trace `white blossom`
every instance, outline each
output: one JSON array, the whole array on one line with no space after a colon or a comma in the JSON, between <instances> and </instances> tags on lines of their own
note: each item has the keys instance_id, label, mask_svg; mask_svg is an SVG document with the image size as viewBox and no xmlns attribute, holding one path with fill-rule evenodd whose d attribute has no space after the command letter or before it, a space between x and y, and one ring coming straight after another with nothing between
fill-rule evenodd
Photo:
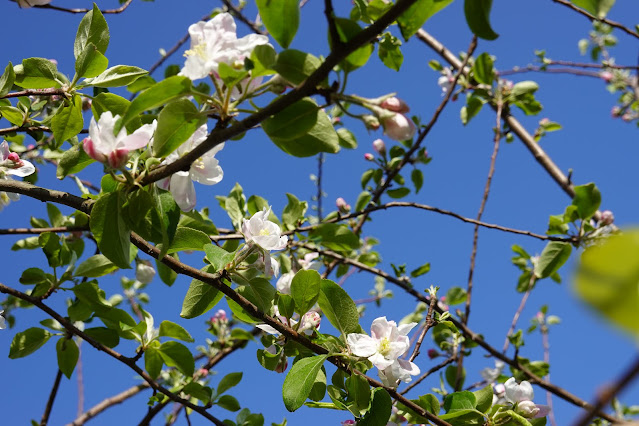
<instances>
[{"instance_id":1,"label":"white blossom","mask_svg":"<svg viewBox=\"0 0 639 426\"><path fill-rule=\"evenodd\" d=\"M153 279L156 273L155 269L151 266L145 263L138 263L136 267L136 280L144 284L149 284Z\"/></svg>"},{"instance_id":2,"label":"white blossom","mask_svg":"<svg viewBox=\"0 0 639 426\"><path fill-rule=\"evenodd\" d=\"M35 166L28 161L21 159L16 153L10 152L8 143L4 140L0 145L0 179L12 180L11 175L22 177L28 176L35 172ZM0 192L0 210L11 201L19 201L19 194L8 192Z\"/></svg>"},{"instance_id":3,"label":"white blossom","mask_svg":"<svg viewBox=\"0 0 639 426\"><path fill-rule=\"evenodd\" d=\"M381 123L384 128L384 133L390 138L397 141L402 141L412 139L416 132L417 128L413 121L401 113L396 113L385 117L381 117Z\"/></svg>"},{"instance_id":4,"label":"white blossom","mask_svg":"<svg viewBox=\"0 0 639 426\"><path fill-rule=\"evenodd\" d=\"M242 67L245 58L249 56L256 46L268 44L268 37L262 35L252 34L238 39L236 33L236 27L233 17L227 13L220 13L207 22L201 21L190 26L188 31L191 39L190 49L185 52L186 62L179 75L195 80L207 77L210 73L217 73L220 62L235 67Z\"/></svg>"},{"instance_id":5,"label":"white blossom","mask_svg":"<svg viewBox=\"0 0 639 426\"><path fill-rule=\"evenodd\" d=\"M18 0L18 3L21 8L30 8L34 6L40 6L49 4L52 0Z\"/></svg>"},{"instance_id":6,"label":"white blossom","mask_svg":"<svg viewBox=\"0 0 639 426\"><path fill-rule=\"evenodd\" d=\"M157 122L154 120L152 124L146 124L135 130L131 135L127 135L127 131L123 126L116 136L113 131L117 121L120 117L119 115L114 115L109 111L104 111L97 122L93 116L89 128L89 137L83 140L83 146L86 153L95 160L106 164L115 169L119 169L126 165L130 151L142 148L148 145L152 138L156 128Z\"/></svg>"},{"instance_id":7,"label":"white blossom","mask_svg":"<svg viewBox=\"0 0 639 426\"><path fill-rule=\"evenodd\" d=\"M3 317L4 310L0 310L0 329L5 329L6 327L6 322L4 316Z\"/></svg>"},{"instance_id":8,"label":"white blossom","mask_svg":"<svg viewBox=\"0 0 639 426\"><path fill-rule=\"evenodd\" d=\"M438 85L440 86L442 90L442 94L446 94L451 89L454 78L450 69L446 68L442 71L443 75L438 78Z\"/></svg>"},{"instance_id":9,"label":"white blossom","mask_svg":"<svg viewBox=\"0 0 639 426\"><path fill-rule=\"evenodd\" d=\"M544 417L548 414L550 410L548 406L536 404L532 401L534 397L534 392L531 384L527 381L522 381L519 385L513 376L504 383L505 391L505 399L509 402L515 405L515 411L527 418L535 418Z\"/></svg>"},{"instance_id":10,"label":"white blossom","mask_svg":"<svg viewBox=\"0 0 639 426\"><path fill-rule=\"evenodd\" d=\"M401 359L398 359L390 366L378 372L380 378L385 385L391 387L396 387L398 379L407 383L413 380L411 376L420 374L420 370L417 365L409 361Z\"/></svg>"},{"instance_id":11,"label":"white blossom","mask_svg":"<svg viewBox=\"0 0 639 426\"><path fill-rule=\"evenodd\" d=\"M395 321L387 321L386 317L379 317L372 322L371 329L371 336L364 334L352 333L347 335L347 343L352 353L357 356L361 357L365 357L375 366L380 370L384 370L394 364L399 357L405 353L410 347L410 342L407 336L411 329L415 327L417 323L402 324L398 327Z\"/></svg>"},{"instance_id":12,"label":"white blossom","mask_svg":"<svg viewBox=\"0 0 639 426\"><path fill-rule=\"evenodd\" d=\"M189 171L180 171L175 173L169 177L159 180L156 184L163 189L170 191L181 210L186 211L192 210L196 204L196 195L195 188L193 184L194 181L206 185L213 185L219 183L223 178L223 171L218 161L214 156L225 147L223 143L214 147L192 163ZM207 125L204 124L194 132L192 136L172 153L168 155L162 164L169 164L174 162L184 155L191 151L204 141L207 137L208 133Z\"/></svg>"},{"instance_id":13,"label":"white blossom","mask_svg":"<svg viewBox=\"0 0 639 426\"><path fill-rule=\"evenodd\" d=\"M278 280L276 284L277 291L283 294L291 294L290 285L291 287L292 280L296 272L290 271L281 276Z\"/></svg>"},{"instance_id":14,"label":"white blossom","mask_svg":"<svg viewBox=\"0 0 639 426\"><path fill-rule=\"evenodd\" d=\"M243 218L242 232L247 242L253 242L266 251L279 250L286 248L288 240L288 236L282 236L280 227L276 224L268 219L271 209L265 207L262 211L254 214L249 220Z\"/></svg>"},{"instance_id":15,"label":"white blossom","mask_svg":"<svg viewBox=\"0 0 639 426\"><path fill-rule=\"evenodd\" d=\"M495 382L498 377L500 376L503 369L505 365L503 361L495 360L495 368L486 367L479 372L481 376L487 383L491 383Z\"/></svg>"}]
</instances>

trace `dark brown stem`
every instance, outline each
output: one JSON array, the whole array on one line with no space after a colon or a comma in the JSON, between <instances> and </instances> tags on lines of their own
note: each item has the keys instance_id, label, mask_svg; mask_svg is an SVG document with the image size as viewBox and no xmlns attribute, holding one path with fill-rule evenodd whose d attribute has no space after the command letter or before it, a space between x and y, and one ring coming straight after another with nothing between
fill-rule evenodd
<instances>
[{"instance_id":1,"label":"dark brown stem","mask_svg":"<svg viewBox=\"0 0 639 426\"><path fill-rule=\"evenodd\" d=\"M0 99L7 98L12 98L26 96L52 96L56 95L61 96L65 96L66 92L62 89L52 88L48 88L46 89L28 89L20 91L9 93L3 96L0 96Z\"/></svg>"},{"instance_id":2,"label":"dark brown stem","mask_svg":"<svg viewBox=\"0 0 639 426\"><path fill-rule=\"evenodd\" d=\"M329 39L333 47L341 46L342 42L339 36L335 20L335 15L332 0L324 0L324 12L327 22L329 30Z\"/></svg>"},{"instance_id":3,"label":"dark brown stem","mask_svg":"<svg viewBox=\"0 0 639 426\"><path fill-rule=\"evenodd\" d=\"M37 5L32 7L47 9L50 9L63 12L76 14L83 13L87 13L93 9L77 8L66 8L48 4L49 5ZM118 14L124 12L128 7L131 4L132 0L128 0L120 7L115 9L111 9L101 10L101 14Z\"/></svg>"},{"instance_id":4,"label":"dark brown stem","mask_svg":"<svg viewBox=\"0 0 639 426\"><path fill-rule=\"evenodd\" d=\"M635 37L639 39L639 33L632 30L617 22L613 21L603 18L599 18L582 9L578 7L566 0L552 0L553 2L561 4L567 7L588 18L592 22L596 21L604 23L612 27L619 29L624 32L631 36Z\"/></svg>"},{"instance_id":5,"label":"dark brown stem","mask_svg":"<svg viewBox=\"0 0 639 426\"><path fill-rule=\"evenodd\" d=\"M78 426L82 425L92 418L99 414L108 408L121 403L125 401L131 397L136 395L140 392L151 387L146 383L141 383L130 388L116 395L105 399L85 412L78 415L78 417L68 426Z\"/></svg>"},{"instance_id":6,"label":"dark brown stem","mask_svg":"<svg viewBox=\"0 0 639 426\"><path fill-rule=\"evenodd\" d=\"M431 368L425 373L413 382L399 393L403 395L421 383L425 379L435 372L439 370L452 363L455 359L455 357L450 357L445 360L439 364Z\"/></svg>"},{"instance_id":7,"label":"dark brown stem","mask_svg":"<svg viewBox=\"0 0 639 426\"><path fill-rule=\"evenodd\" d=\"M415 345L415 347L409 359L410 362L414 361L420 353L420 348L427 333L430 328L435 324L434 315L434 307L438 300L431 294L429 306L426 317L424 326Z\"/></svg>"},{"instance_id":8,"label":"dark brown stem","mask_svg":"<svg viewBox=\"0 0 639 426\"><path fill-rule=\"evenodd\" d=\"M41 419L40 426L47 426L49 418L59 387L62 376L62 371L58 369L54 382L53 386L50 393L45 409Z\"/></svg>"},{"instance_id":9,"label":"dark brown stem","mask_svg":"<svg viewBox=\"0 0 639 426\"><path fill-rule=\"evenodd\" d=\"M70 226L68 227L60 227L38 228L16 228L0 229L0 235L30 234L39 234L48 232L59 233L75 232L80 231L78 232L90 230L88 226Z\"/></svg>"}]
</instances>

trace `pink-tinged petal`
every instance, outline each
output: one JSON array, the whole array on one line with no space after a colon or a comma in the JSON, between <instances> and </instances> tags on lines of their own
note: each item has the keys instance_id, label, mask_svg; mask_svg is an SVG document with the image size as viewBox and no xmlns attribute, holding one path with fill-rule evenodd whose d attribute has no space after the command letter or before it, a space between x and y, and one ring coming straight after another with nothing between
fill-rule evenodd
<instances>
[{"instance_id":1,"label":"pink-tinged petal","mask_svg":"<svg viewBox=\"0 0 639 426\"><path fill-rule=\"evenodd\" d=\"M94 147L97 152L106 156L111 152L117 148L117 139L113 132L116 122L119 117L118 115L114 116L110 111L104 111L96 124L93 117L89 129L89 133L90 137L93 141ZM118 136L123 135L122 130Z\"/></svg>"},{"instance_id":2,"label":"pink-tinged petal","mask_svg":"<svg viewBox=\"0 0 639 426\"><path fill-rule=\"evenodd\" d=\"M420 370L418 366L412 362L403 359L399 359L397 360L401 368L411 375L416 375L420 374Z\"/></svg>"},{"instance_id":3,"label":"pink-tinged petal","mask_svg":"<svg viewBox=\"0 0 639 426\"><path fill-rule=\"evenodd\" d=\"M133 134L125 137L118 142L118 148L125 149L129 151L142 148L147 146L153 135L156 127L155 120L153 124L146 124L135 130Z\"/></svg>"},{"instance_id":4,"label":"pink-tinged petal","mask_svg":"<svg viewBox=\"0 0 639 426\"><path fill-rule=\"evenodd\" d=\"M347 343L353 354L360 357L369 357L376 353L378 345L376 340L372 339L371 337L364 334L350 333L347 337Z\"/></svg>"},{"instance_id":5,"label":"pink-tinged petal","mask_svg":"<svg viewBox=\"0 0 639 426\"><path fill-rule=\"evenodd\" d=\"M17 176L21 177L25 177L30 175L34 173L35 172L35 168L33 164L28 161L24 160L21 160L22 166L18 168L14 169L8 169L7 168L6 173Z\"/></svg>"},{"instance_id":6,"label":"pink-tinged petal","mask_svg":"<svg viewBox=\"0 0 639 426\"><path fill-rule=\"evenodd\" d=\"M375 319L372 323L371 328L371 335L377 339L381 339L385 337L388 338L392 332L392 325L395 323L392 321L388 322L385 316L383 317L379 317Z\"/></svg>"},{"instance_id":7,"label":"pink-tinged petal","mask_svg":"<svg viewBox=\"0 0 639 426\"><path fill-rule=\"evenodd\" d=\"M170 186L170 190L176 202L182 211L190 211L196 206L196 194L195 189L188 172L182 172L177 172L171 176Z\"/></svg>"},{"instance_id":8,"label":"pink-tinged petal","mask_svg":"<svg viewBox=\"0 0 639 426\"><path fill-rule=\"evenodd\" d=\"M219 183L223 178L223 171L217 159L213 157L204 156L192 163L190 170L192 180L199 183L207 185L213 185Z\"/></svg>"},{"instance_id":9,"label":"pink-tinged petal","mask_svg":"<svg viewBox=\"0 0 639 426\"><path fill-rule=\"evenodd\" d=\"M3 161L7 160L10 154L9 146L7 142L3 141L0 145L0 162Z\"/></svg>"},{"instance_id":10,"label":"pink-tinged petal","mask_svg":"<svg viewBox=\"0 0 639 426\"><path fill-rule=\"evenodd\" d=\"M115 169L119 169L125 166L128 160L128 150L122 149L117 149L110 152L107 158L107 162L109 166Z\"/></svg>"},{"instance_id":11,"label":"pink-tinged petal","mask_svg":"<svg viewBox=\"0 0 639 426\"><path fill-rule=\"evenodd\" d=\"M96 150L92 138L89 137L84 139L83 144L83 148L86 153L93 159L100 162L106 162L106 156Z\"/></svg>"},{"instance_id":12,"label":"pink-tinged petal","mask_svg":"<svg viewBox=\"0 0 639 426\"><path fill-rule=\"evenodd\" d=\"M161 179L155 183L158 187L165 190L169 190L170 186L170 177L165 178Z\"/></svg>"},{"instance_id":13,"label":"pink-tinged petal","mask_svg":"<svg viewBox=\"0 0 639 426\"><path fill-rule=\"evenodd\" d=\"M539 412L533 417L535 418L539 418L547 416L550 412L551 410L549 406L545 405L536 404L536 406L539 410Z\"/></svg>"}]
</instances>

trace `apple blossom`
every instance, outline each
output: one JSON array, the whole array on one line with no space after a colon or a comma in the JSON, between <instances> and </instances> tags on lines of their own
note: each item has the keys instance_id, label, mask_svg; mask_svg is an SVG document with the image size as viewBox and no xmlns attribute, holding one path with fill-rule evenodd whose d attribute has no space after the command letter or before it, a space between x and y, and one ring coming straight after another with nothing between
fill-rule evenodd
<instances>
[{"instance_id":1,"label":"apple blossom","mask_svg":"<svg viewBox=\"0 0 639 426\"><path fill-rule=\"evenodd\" d=\"M196 192L192 181L207 185L213 185L219 183L223 178L223 171L218 161L214 156L225 147L223 143L217 145L191 164L189 171L180 171L175 173L169 177L159 180L156 184L161 188L170 191L176 202L182 211L190 211L196 206ZM195 148L207 138L208 132L207 126L205 123L195 131L193 135L173 152L166 157L162 164L168 164L172 163Z\"/></svg>"},{"instance_id":2,"label":"apple blossom","mask_svg":"<svg viewBox=\"0 0 639 426\"><path fill-rule=\"evenodd\" d=\"M302 316L299 331L302 332L309 330L311 331L319 329L320 324L321 320L321 316L315 311L311 310Z\"/></svg>"},{"instance_id":3,"label":"apple blossom","mask_svg":"<svg viewBox=\"0 0 639 426\"><path fill-rule=\"evenodd\" d=\"M383 108L392 111L401 113L405 113L410 111L410 109L406 103L402 100L398 98L393 96L385 99L380 105Z\"/></svg>"},{"instance_id":4,"label":"apple blossom","mask_svg":"<svg viewBox=\"0 0 639 426\"><path fill-rule=\"evenodd\" d=\"M364 155L364 159L368 161L373 161L374 159L374 158L373 154L369 153L365 153Z\"/></svg>"},{"instance_id":5,"label":"apple blossom","mask_svg":"<svg viewBox=\"0 0 639 426\"><path fill-rule=\"evenodd\" d=\"M217 73L220 62L235 67L243 67L244 59L248 57L256 46L268 44L268 37L262 35L252 34L238 39L236 33L236 27L233 17L227 13L222 13L207 21L201 21L190 26L188 31L191 39L190 49L185 52L186 62L179 75L188 77L192 80L202 79L213 73Z\"/></svg>"},{"instance_id":6,"label":"apple blossom","mask_svg":"<svg viewBox=\"0 0 639 426\"><path fill-rule=\"evenodd\" d=\"M442 94L446 94L451 89L454 78L452 74L452 72L449 68L445 68L441 71L443 75L438 78L438 80L437 84L441 87L442 91Z\"/></svg>"},{"instance_id":7,"label":"apple blossom","mask_svg":"<svg viewBox=\"0 0 639 426\"><path fill-rule=\"evenodd\" d=\"M281 230L279 226L268 219L272 208L265 208L261 212L257 212L248 220L243 218L242 232L247 242L252 242L267 252L273 250L281 250L287 247L288 237L281 235Z\"/></svg>"},{"instance_id":8,"label":"apple blossom","mask_svg":"<svg viewBox=\"0 0 639 426\"><path fill-rule=\"evenodd\" d=\"M488 383L492 383L496 381L499 376L500 376L505 365L503 361L499 360L495 360L495 367L493 368L487 367L481 370L480 373L481 377Z\"/></svg>"},{"instance_id":9,"label":"apple blossom","mask_svg":"<svg viewBox=\"0 0 639 426\"><path fill-rule=\"evenodd\" d=\"M318 262L313 261L319 257L318 253L313 252L305 254L303 258L297 261L303 270L308 270L310 269L315 270L319 270L322 264Z\"/></svg>"},{"instance_id":10,"label":"apple blossom","mask_svg":"<svg viewBox=\"0 0 639 426\"><path fill-rule=\"evenodd\" d=\"M381 117L382 126L384 127L384 133L393 140L402 141L411 139L415 134L417 129L413 121L404 115L399 113L397 113L385 117Z\"/></svg>"},{"instance_id":11,"label":"apple blossom","mask_svg":"<svg viewBox=\"0 0 639 426\"><path fill-rule=\"evenodd\" d=\"M407 360L401 359L397 359L388 367L378 372L380 378L384 384L389 387L396 387L398 379L407 383L412 380L411 376L420 374L420 370L417 365Z\"/></svg>"},{"instance_id":12,"label":"apple blossom","mask_svg":"<svg viewBox=\"0 0 639 426\"><path fill-rule=\"evenodd\" d=\"M10 152L8 143L4 140L0 145L0 179L4 179L11 180L10 174L20 177L25 177L30 175L35 172L35 166L28 161L20 159L17 153ZM0 210L11 201L19 201L19 194L8 192L0 192Z\"/></svg>"},{"instance_id":13,"label":"apple blossom","mask_svg":"<svg viewBox=\"0 0 639 426\"><path fill-rule=\"evenodd\" d=\"M3 317L4 310L0 310L0 329L5 329L6 327L6 322L4 316Z\"/></svg>"},{"instance_id":14,"label":"apple blossom","mask_svg":"<svg viewBox=\"0 0 639 426\"><path fill-rule=\"evenodd\" d=\"M95 160L109 165L111 168L118 169L122 168L128 161L129 152L147 146L151 140L156 128L156 121L154 120L152 124L146 124L135 130L131 135L127 135L127 130L123 127L116 136L114 133L114 128L120 116L114 115L109 111L104 111L97 122L93 116L89 128L89 137L84 139L83 146L86 153Z\"/></svg>"},{"instance_id":15,"label":"apple blossom","mask_svg":"<svg viewBox=\"0 0 639 426\"><path fill-rule=\"evenodd\" d=\"M403 355L410 347L410 342L407 336L411 329L415 327L417 323L402 324L398 327L395 321L389 321L384 317L379 317L374 320L371 326L371 337L365 334L353 333L347 335L347 343L352 353L357 356L361 357L365 357L375 366L381 370L391 366L395 362L399 356Z\"/></svg>"},{"instance_id":16,"label":"apple blossom","mask_svg":"<svg viewBox=\"0 0 639 426\"><path fill-rule=\"evenodd\" d=\"M340 197L336 199L336 204L337 208L341 211L346 211L346 212L350 211L351 207L342 197Z\"/></svg>"},{"instance_id":17,"label":"apple blossom","mask_svg":"<svg viewBox=\"0 0 639 426\"><path fill-rule=\"evenodd\" d=\"M549 411L549 406L534 404L532 401L534 397L534 392L531 384L527 381L522 381L519 385L513 376L504 383L505 391L505 399L509 402L516 405L515 411L527 418L534 418L543 417L547 415Z\"/></svg>"},{"instance_id":18,"label":"apple blossom","mask_svg":"<svg viewBox=\"0 0 639 426\"><path fill-rule=\"evenodd\" d=\"M277 291L283 294L290 294L291 292L290 288L292 281L293 277L295 276L295 272L289 271L281 276L278 280L276 284Z\"/></svg>"},{"instance_id":19,"label":"apple blossom","mask_svg":"<svg viewBox=\"0 0 639 426\"><path fill-rule=\"evenodd\" d=\"M598 75L606 82L610 82L613 78L613 74L609 71L603 71Z\"/></svg>"},{"instance_id":20,"label":"apple blossom","mask_svg":"<svg viewBox=\"0 0 639 426\"><path fill-rule=\"evenodd\" d=\"M18 3L21 8L30 8L34 6L40 6L49 4L52 0L18 0Z\"/></svg>"},{"instance_id":21,"label":"apple blossom","mask_svg":"<svg viewBox=\"0 0 639 426\"><path fill-rule=\"evenodd\" d=\"M376 139L373 143L373 149L378 153L383 156L386 152L386 147L384 141L381 139Z\"/></svg>"},{"instance_id":22,"label":"apple blossom","mask_svg":"<svg viewBox=\"0 0 639 426\"><path fill-rule=\"evenodd\" d=\"M601 213L601 217L600 222L604 225L609 225L613 223L614 221L614 216L613 212L609 210L606 210Z\"/></svg>"}]
</instances>

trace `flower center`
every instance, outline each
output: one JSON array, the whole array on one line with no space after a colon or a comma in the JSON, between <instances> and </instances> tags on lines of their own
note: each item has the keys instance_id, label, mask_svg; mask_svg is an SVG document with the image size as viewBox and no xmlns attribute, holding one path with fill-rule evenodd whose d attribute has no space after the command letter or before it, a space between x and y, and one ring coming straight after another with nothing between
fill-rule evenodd
<instances>
[{"instance_id":1,"label":"flower center","mask_svg":"<svg viewBox=\"0 0 639 426\"><path fill-rule=\"evenodd\" d=\"M261 229L259 233L260 236L269 236L270 234L269 230L267 229Z\"/></svg>"},{"instance_id":2,"label":"flower center","mask_svg":"<svg viewBox=\"0 0 639 426\"><path fill-rule=\"evenodd\" d=\"M184 55L185 57L192 56L197 56L204 60L206 60L206 43L199 43L191 49L185 51Z\"/></svg>"},{"instance_id":3,"label":"flower center","mask_svg":"<svg viewBox=\"0 0 639 426\"><path fill-rule=\"evenodd\" d=\"M388 338L385 337L380 340L379 348L378 352L384 356L388 355L391 349L391 343Z\"/></svg>"}]
</instances>

